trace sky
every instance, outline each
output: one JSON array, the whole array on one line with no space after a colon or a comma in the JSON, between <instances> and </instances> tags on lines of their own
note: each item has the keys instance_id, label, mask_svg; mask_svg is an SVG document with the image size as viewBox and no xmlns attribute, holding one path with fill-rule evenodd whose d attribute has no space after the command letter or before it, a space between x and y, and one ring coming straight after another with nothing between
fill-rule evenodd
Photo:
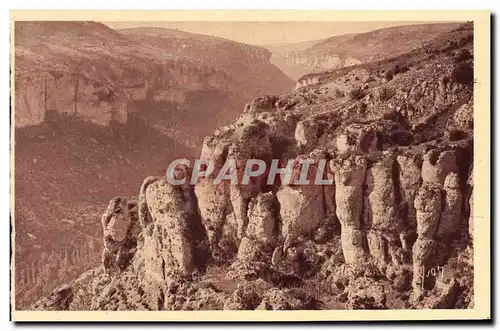
<instances>
[{"instance_id":1,"label":"sky","mask_svg":"<svg viewBox=\"0 0 500 331\"><path fill-rule=\"evenodd\" d=\"M398 22L394 21L378 22L240 22L165 22L158 22L154 21L144 22L120 22L102 22L115 29L139 27L161 27L172 28L194 33L216 36L249 44L258 45L264 45L299 42L321 39L337 35L352 33L361 33L392 26L396 26L427 23L433 22Z\"/></svg>"}]
</instances>

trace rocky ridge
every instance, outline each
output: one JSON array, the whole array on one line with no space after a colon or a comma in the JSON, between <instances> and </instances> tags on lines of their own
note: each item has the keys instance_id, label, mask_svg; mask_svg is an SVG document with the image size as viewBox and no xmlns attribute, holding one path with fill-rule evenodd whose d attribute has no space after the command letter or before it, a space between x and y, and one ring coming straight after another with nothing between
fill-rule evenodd
<instances>
[{"instance_id":1,"label":"rocky ridge","mask_svg":"<svg viewBox=\"0 0 500 331\"><path fill-rule=\"evenodd\" d=\"M15 83L16 102L15 127L24 127L39 124L61 114L75 117L101 125L108 125L112 122L125 123L131 115L139 116L154 128L168 134L176 133L175 128L186 124L185 118L190 118L190 127L183 130L194 133L183 134L185 143L200 139L208 133L203 131L195 118L204 117L203 127L216 127L226 123L206 123L212 119L227 118L230 122L234 117L231 110L240 106L269 89L278 94L287 92L293 84L292 80L270 64L270 52L262 48L213 37L160 28L145 28L114 30L101 23L93 22L15 22ZM233 86L242 86L244 81L245 90L235 90ZM252 67L252 75L246 74ZM211 104L204 103L209 97Z\"/></svg>"},{"instance_id":2,"label":"rocky ridge","mask_svg":"<svg viewBox=\"0 0 500 331\"><path fill-rule=\"evenodd\" d=\"M318 73L326 70L330 70L383 60L407 53L420 47L441 34L452 30L458 27L461 23L434 23L432 24L416 24L384 28L362 33L346 34L309 42L269 46L273 53L271 61L292 78L298 79L302 76L312 72Z\"/></svg>"},{"instance_id":3,"label":"rocky ridge","mask_svg":"<svg viewBox=\"0 0 500 331\"><path fill-rule=\"evenodd\" d=\"M198 155L204 137L218 127L232 122L246 103L264 92L279 94L290 91L294 82L269 62L271 53L263 48L214 37L166 29L149 28L114 30L101 23L85 21L16 21L14 27L14 83L13 117L15 152L15 181L16 257L17 303L23 308L32 304L34 299L50 292L55 285L70 280L88 268L98 265L103 244L100 238L101 229L95 226L109 199L119 192L124 195L133 195L145 176L163 174L170 159ZM84 263L72 263L79 258L73 259L68 268L60 266L68 259L59 257L75 254L89 245L95 250L85 255L90 259Z\"/></svg>"},{"instance_id":4,"label":"rocky ridge","mask_svg":"<svg viewBox=\"0 0 500 331\"><path fill-rule=\"evenodd\" d=\"M102 267L92 270L35 304L32 309L170 310L213 309L390 309L413 308L465 308L473 306L472 217L471 193L473 184L473 88L472 25L465 24L410 53L380 63L361 65L323 74L313 86L305 85L289 95L261 97L248 104L235 123L219 129L204 140L200 159L212 160L219 169L229 159L236 160L239 173L248 159L294 161L298 172L300 159L308 158L318 161L310 168L309 179L313 179L320 160L327 160L326 178L334 179L334 185L295 185L296 172L287 186L278 180L268 186L265 175L246 185L224 182L216 186L211 176L202 179L194 187L187 185L172 186L163 177L148 177L142 185L137 201L137 217L122 217L124 205L134 206L134 200L113 199L103 219L106 247ZM190 169L179 168L178 175L190 178Z\"/></svg>"}]
</instances>

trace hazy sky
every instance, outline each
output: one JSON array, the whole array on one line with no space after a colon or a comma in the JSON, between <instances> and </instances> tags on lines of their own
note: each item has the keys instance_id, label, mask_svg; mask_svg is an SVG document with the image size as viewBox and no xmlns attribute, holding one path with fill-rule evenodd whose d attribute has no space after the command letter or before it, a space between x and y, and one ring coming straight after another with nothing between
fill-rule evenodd
<instances>
[{"instance_id":1,"label":"hazy sky","mask_svg":"<svg viewBox=\"0 0 500 331\"><path fill-rule=\"evenodd\" d=\"M249 44L261 45L283 43L297 42L320 39L342 34L365 32L386 27L426 23L433 23L431 22L339 22L212 22L160 22L151 21L147 22L102 22L113 28L150 27L159 27L176 28L184 31L217 36Z\"/></svg>"}]
</instances>

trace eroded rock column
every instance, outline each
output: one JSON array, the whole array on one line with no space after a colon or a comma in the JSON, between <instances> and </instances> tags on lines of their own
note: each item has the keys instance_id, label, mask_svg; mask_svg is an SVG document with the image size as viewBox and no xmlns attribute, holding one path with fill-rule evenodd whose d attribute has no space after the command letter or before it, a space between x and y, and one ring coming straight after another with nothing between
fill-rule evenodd
<instances>
[{"instance_id":1,"label":"eroded rock column","mask_svg":"<svg viewBox=\"0 0 500 331\"><path fill-rule=\"evenodd\" d=\"M418 237L413 247L413 279L412 283L414 294L418 295L425 289L426 271L433 267L434 259L436 252L437 243L435 239L436 232L438 228L440 218L442 199L440 187L435 183L425 182L419 190L414 202L416 211L417 227L417 231Z\"/></svg>"},{"instance_id":2,"label":"eroded rock column","mask_svg":"<svg viewBox=\"0 0 500 331\"><path fill-rule=\"evenodd\" d=\"M344 159L340 159L332 160L330 165L335 174L335 194L336 210L337 216L341 225L341 238L343 255L346 263L356 263L365 260L366 254L364 247L365 236L361 228L361 219L363 204L363 187L365 179L367 165L366 158L359 156L351 156Z\"/></svg>"},{"instance_id":3,"label":"eroded rock column","mask_svg":"<svg viewBox=\"0 0 500 331\"><path fill-rule=\"evenodd\" d=\"M460 182L458 174L454 173L451 173L446 176L443 189L444 197L444 206L439 225L437 237L441 239L448 240L452 239L459 229L461 220L462 198L462 194L460 186Z\"/></svg>"},{"instance_id":4,"label":"eroded rock column","mask_svg":"<svg viewBox=\"0 0 500 331\"><path fill-rule=\"evenodd\" d=\"M403 263L403 256L399 234L402 227L398 207L399 199L398 178L393 178L398 175L395 169L396 154L387 152L367 170L366 183L368 193L368 204L363 207L368 210L371 217L368 245L373 257L380 262L386 262L385 249L387 246L387 253L390 255L392 263L396 265Z\"/></svg>"},{"instance_id":5,"label":"eroded rock column","mask_svg":"<svg viewBox=\"0 0 500 331\"><path fill-rule=\"evenodd\" d=\"M144 242L141 252L141 256L136 260L137 268L143 270L146 277L161 284L172 274L184 276L190 275L194 271L202 268L206 258L206 249L202 232L201 221L196 211L196 200L192 188L188 185L172 185L164 178L159 178L155 180L151 180L141 193L141 200L147 201L147 211L152 222L143 230Z\"/></svg>"},{"instance_id":6,"label":"eroded rock column","mask_svg":"<svg viewBox=\"0 0 500 331\"><path fill-rule=\"evenodd\" d=\"M420 154L416 153L404 153L397 156L397 162L399 166L399 176L401 200L401 217L403 224L403 228L400 235L402 246L404 250L410 250L411 248L409 240L416 232L417 223L416 216L416 211L414 201L422 182L421 174L422 158Z\"/></svg>"}]
</instances>

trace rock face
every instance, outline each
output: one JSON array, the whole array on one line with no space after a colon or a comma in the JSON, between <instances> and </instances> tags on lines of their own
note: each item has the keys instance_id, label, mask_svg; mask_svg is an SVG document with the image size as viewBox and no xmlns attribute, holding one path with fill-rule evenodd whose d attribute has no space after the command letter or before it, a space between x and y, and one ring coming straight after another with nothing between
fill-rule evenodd
<instances>
[{"instance_id":1,"label":"rock face","mask_svg":"<svg viewBox=\"0 0 500 331\"><path fill-rule=\"evenodd\" d=\"M104 234L104 246L102 259L103 265L106 270L114 270L116 269L123 270L127 267L137 248L137 243L139 235L141 229L138 220L137 200L132 198L120 197L116 197L111 200L108 207L104 213L101 221Z\"/></svg>"},{"instance_id":2,"label":"rock face","mask_svg":"<svg viewBox=\"0 0 500 331\"><path fill-rule=\"evenodd\" d=\"M228 118L227 124L236 117L231 110L240 107L264 90L274 94L286 93L293 88L293 81L269 62L271 53L263 48L242 44L224 39L159 28L145 28L114 30L101 23L93 22L17 22L15 28L16 65L15 82L15 127L22 127L36 125L59 116L78 118L101 125L113 123L126 123L131 115L138 116L156 129L171 135L177 133L183 135L186 143L198 145L198 141L221 123L217 118ZM191 124L201 124L198 130L187 130L182 121L182 111L189 113ZM210 98L212 106L200 102L199 98ZM252 67L253 75L244 74L247 67ZM233 87L245 85L244 89L237 91ZM212 116L205 116L209 111Z\"/></svg>"},{"instance_id":3,"label":"rock face","mask_svg":"<svg viewBox=\"0 0 500 331\"><path fill-rule=\"evenodd\" d=\"M248 237L265 242L271 242L275 240L276 236L277 223L276 216L276 202L275 198L271 192L266 193L261 193L253 200L248 212L249 224L246 233Z\"/></svg>"},{"instance_id":4,"label":"rock face","mask_svg":"<svg viewBox=\"0 0 500 331\"><path fill-rule=\"evenodd\" d=\"M437 236L443 238L448 238L456 234L460 225L463 199L458 173L449 173L445 179L444 184L444 205L438 229Z\"/></svg>"},{"instance_id":5,"label":"rock face","mask_svg":"<svg viewBox=\"0 0 500 331\"><path fill-rule=\"evenodd\" d=\"M140 220L148 219L152 222L145 222L142 230L143 242L141 249L141 254L135 263L143 263L142 267L146 276L159 283L164 282L169 272L175 274L186 276L197 270L204 268L206 253L204 233L197 233L202 225L196 210L196 200L191 186L173 186L162 178L155 179L147 178L142 187L139 200L147 205L140 209Z\"/></svg>"},{"instance_id":6,"label":"rock face","mask_svg":"<svg viewBox=\"0 0 500 331\"><path fill-rule=\"evenodd\" d=\"M422 187L419 189L418 194L415 200L415 205L417 221L417 231L418 237L413 247L413 289L418 294L424 287L424 281L426 277L425 271L432 267L434 263L437 245L435 237L438 227L441 214L442 202L442 195L439 186L433 183L424 183Z\"/></svg>"},{"instance_id":7,"label":"rock face","mask_svg":"<svg viewBox=\"0 0 500 331\"><path fill-rule=\"evenodd\" d=\"M335 200L337 217L342 227L341 231L342 247L346 263L350 263L362 260L365 256L363 232L361 230L361 217L363 209L363 187L365 180L367 163L365 158L361 157L348 157L350 158L337 160L331 164L335 174Z\"/></svg>"},{"instance_id":8,"label":"rock face","mask_svg":"<svg viewBox=\"0 0 500 331\"><path fill-rule=\"evenodd\" d=\"M286 186L277 193L277 198L280 204L280 213L282 221L282 233L285 237L290 234L295 235L306 234L311 232L316 229L324 217L322 189L320 186L302 187L294 187Z\"/></svg>"},{"instance_id":9,"label":"rock face","mask_svg":"<svg viewBox=\"0 0 500 331\"><path fill-rule=\"evenodd\" d=\"M132 264L114 276L116 282L122 282L126 274L132 276L146 292L142 302L152 309L186 309L211 305L213 309L369 309L447 307L462 308L470 302L471 265L466 259L472 248L465 226L468 216L466 183L472 151L472 131L466 131L456 137L444 134L444 128L462 103L472 98L472 85L439 78L454 71L451 51L473 47L469 38L445 51L438 46L454 38L459 41L472 31L468 24L460 29L449 33L427 46L436 50L431 57L427 48L411 52L412 63L420 63L423 68L400 68L406 57L382 63L356 95L344 96L331 90L341 80L353 79L350 90L359 90L353 74L374 70L369 66L324 74L314 89L304 89L282 97L269 95L258 98L249 104L235 123L221 128L204 140L201 159L213 164L213 173L200 176L193 185L187 184L195 172L187 168L178 169L177 174L189 179L184 185L171 185L163 178L147 178L141 187L138 201L140 240ZM267 170L243 183L247 160L261 159ZM116 221L106 223L105 229L118 240L129 223ZM217 178L220 173L227 175L221 182Z\"/></svg>"},{"instance_id":10,"label":"rock face","mask_svg":"<svg viewBox=\"0 0 500 331\"><path fill-rule=\"evenodd\" d=\"M456 159L456 153L453 151L444 151L440 153L437 149L432 149L424 154L424 159L422 167L422 178L424 182L439 183L437 184L443 185L447 175L454 172L458 172L458 167Z\"/></svg>"},{"instance_id":11,"label":"rock face","mask_svg":"<svg viewBox=\"0 0 500 331\"><path fill-rule=\"evenodd\" d=\"M410 231L416 228L416 210L414 205L414 201L422 181L421 176L421 170L422 162L421 155L416 153L410 154L402 154L397 156L397 160L399 167L399 175L401 191L402 211L404 211L401 218L405 225L405 228Z\"/></svg>"}]
</instances>

